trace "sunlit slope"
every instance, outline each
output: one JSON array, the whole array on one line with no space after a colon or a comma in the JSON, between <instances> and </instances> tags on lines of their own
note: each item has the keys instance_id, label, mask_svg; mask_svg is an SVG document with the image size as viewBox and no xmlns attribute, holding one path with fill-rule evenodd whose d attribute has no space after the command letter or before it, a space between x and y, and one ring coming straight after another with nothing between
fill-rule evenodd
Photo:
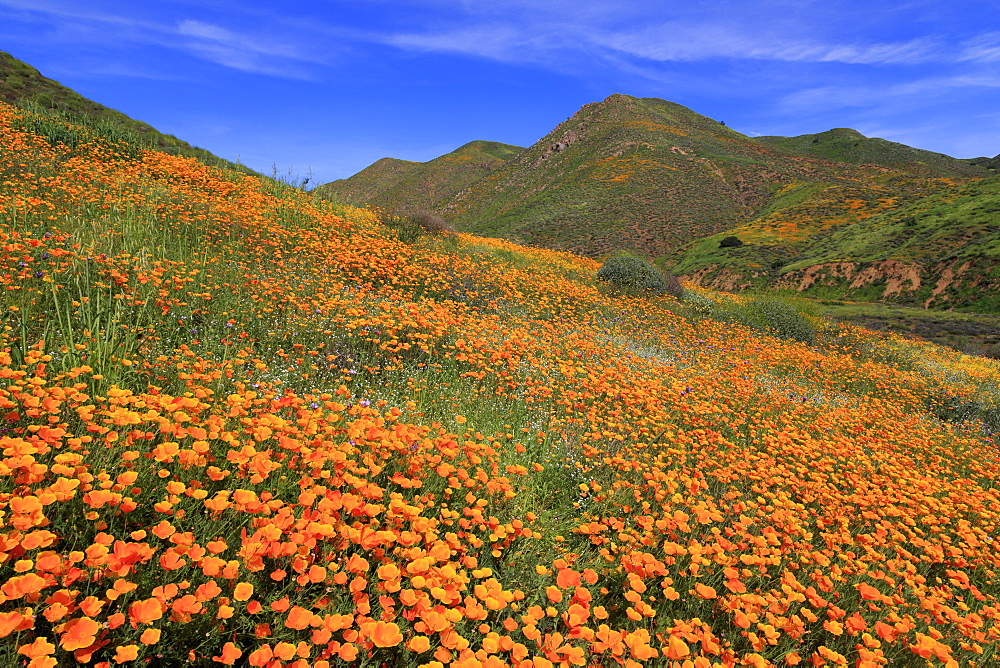
<instances>
[{"instance_id":1,"label":"sunlit slope","mask_svg":"<svg viewBox=\"0 0 1000 668\"><path fill-rule=\"evenodd\" d=\"M585 665L991 665L997 661L998 621L998 363L818 321L809 344L771 338L720 317L754 304L707 293L677 299L617 296L593 279L599 263L577 256L470 236L430 237L406 245L364 210L336 206L271 181L205 167L191 159L94 143L72 149L26 131L22 112L0 105L0 262L2 266L0 524L0 652L8 664L43 666L176 660L198 665L538 666Z\"/></svg>"},{"instance_id":2,"label":"sunlit slope","mask_svg":"<svg viewBox=\"0 0 1000 668\"><path fill-rule=\"evenodd\" d=\"M314 191L316 195L357 205L373 205L391 210L410 211L439 211L445 201L484 176L523 149L518 147L497 142L473 141L449 153L424 163L383 158L351 177L321 185Z\"/></svg>"},{"instance_id":3,"label":"sunlit slope","mask_svg":"<svg viewBox=\"0 0 1000 668\"><path fill-rule=\"evenodd\" d=\"M739 247L719 246L724 234L695 242L674 268L704 284L725 287L785 288L813 296L862 301L883 301L933 308L957 308L985 313L1000 313L1000 236L1000 176L943 188L901 205L886 199L881 214L871 215L877 208L842 195L830 204L843 210L827 228L821 216L796 215L796 206L728 231L745 243ZM813 235L801 234L811 228Z\"/></svg>"},{"instance_id":4,"label":"sunlit slope","mask_svg":"<svg viewBox=\"0 0 1000 668\"><path fill-rule=\"evenodd\" d=\"M847 128L836 128L829 131L792 137L768 136L756 137L755 140L781 152L814 157L832 161L854 164L869 164L904 170L929 176L946 177L981 177L990 174L985 166L979 166L968 160L962 160L943 154L916 148L879 138L869 138L854 130Z\"/></svg>"},{"instance_id":5,"label":"sunlit slope","mask_svg":"<svg viewBox=\"0 0 1000 668\"><path fill-rule=\"evenodd\" d=\"M118 111L104 106L41 74L37 69L0 50L0 100L35 111L35 131L43 130L42 126L66 125L67 120L77 128L75 141L81 141L83 135L113 136L128 143L173 154L193 157L206 164L238 168L243 171L251 171L244 167L235 165L203 149L195 147L176 137L159 132L147 123L133 119ZM74 141L69 130L64 130L64 141Z\"/></svg>"},{"instance_id":6,"label":"sunlit slope","mask_svg":"<svg viewBox=\"0 0 1000 668\"><path fill-rule=\"evenodd\" d=\"M801 169L788 160L775 170L770 150L719 123L680 106L663 100L614 95L601 102L589 104L521 154L450 201L447 210L461 228L478 233L520 238L533 244L599 255L624 246L648 255L658 255L679 246L684 240L718 231L747 217L767 199L769 185Z\"/></svg>"}]
</instances>

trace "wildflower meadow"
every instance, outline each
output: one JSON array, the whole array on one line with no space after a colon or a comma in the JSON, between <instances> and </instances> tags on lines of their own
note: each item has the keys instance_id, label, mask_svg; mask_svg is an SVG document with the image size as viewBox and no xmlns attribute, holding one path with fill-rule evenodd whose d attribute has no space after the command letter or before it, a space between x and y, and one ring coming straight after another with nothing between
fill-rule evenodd
<instances>
[{"instance_id":1,"label":"wildflower meadow","mask_svg":"<svg viewBox=\"0 0 1000 668\"><path fill-rule=\"evenodd\" d=\"M753 299L688 289L686 294L625 294L597 278L599 261L463 234L407 233L384 226L376 212L328 203L280 181L217 168L0 104L0 664L7 666L306 666L542 668L553 666L996 666L1000 639L1000 363L916 341L826 322L799 309L794 331L760 326L738 314L791 311L748 308Z\"/></svg>"}]
</instances>

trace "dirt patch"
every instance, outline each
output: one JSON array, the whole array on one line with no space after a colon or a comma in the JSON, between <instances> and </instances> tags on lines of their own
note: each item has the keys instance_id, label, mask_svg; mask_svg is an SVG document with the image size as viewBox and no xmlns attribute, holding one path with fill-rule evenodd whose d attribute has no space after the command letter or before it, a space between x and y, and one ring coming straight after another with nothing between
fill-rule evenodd
<instances>
[{"instance_id":1,"label":"dirt patch","mask_svg":"<svg viewBox=\"0 0 1000 668\"><path fill-rule=\"evenodd\" d=\"M691 275L679 277L682 279L693 283L698 286L729 292L739 292L754 285L753 281L748 279L743 273L738 273L728 269L718 270L718 264L713 264L699 270ZM755 274L752 278L756 278L760 274Z\"/></svg>"},{"instance_id":2,"label":"dirt patch","mask_svg":"<svg viewBox=\"0 0 1000 668\"><path fill-rule=\"evenodd\" d=\"M918 290L921 285L921 266L895 260L885 260L871 264L859 272L850 283L850 289L857 289L872 283L886 282L886 287L882 295L884 299L899 296L905 292Z\"/></svg>"},{"instance_id":3,"label":"dirt patch","mask_svg":"<svg viewBox=\"0 0 1000 668\"><path fill-rule=\"evenodd\" d=\"M923 304L923 308L929 308L931 303L942 294L971 267L972 263L967 260L956 269L957 261L950 263L941 263L935 267L935 271L940 274L936 284L929 297Z\"/></svg>"},{"instance_id":4,"label":"dirt patch","mask_svg":"<svg viewBox=\"0 0 1000 668\"><path fill-rule=\"evenodd\" d=\"M776 287L786 289L794 289L798 292L802 292L818 282L825 283L839 279L851 279L857 267L856 263L850 262L838 262L812 266L800 271L792 272L781 277L778 281Z\"/></svg>"}]
</instances>

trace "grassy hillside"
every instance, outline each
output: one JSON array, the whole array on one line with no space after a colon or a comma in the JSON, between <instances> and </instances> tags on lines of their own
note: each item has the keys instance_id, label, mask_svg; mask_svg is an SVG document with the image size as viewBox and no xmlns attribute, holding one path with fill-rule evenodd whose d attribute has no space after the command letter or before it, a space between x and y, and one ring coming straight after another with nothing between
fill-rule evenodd
<instances>
[{"instance_id":1,"label":"grassy hillside","mask_svg":"<svg viewBox=\"0 0 1000 668\"><path fill-rule=\"evenodd\" d=\"M754 273L739 254L706 252L735 230L765 248L750 264L763 267L786 264L831 230L991 172L958 160L842 130L800 137L754 140L679 105L657 99L616 95L585 107L530 148L514 154L513 150L481 162L484 169L469 169L481 160L463 155L476 143L425 164L384 159L349 179L322 186L317 192L355 204L372 203L389 208L427 209L444 216L462 230L600 257L622 248L659 259L663 265L708 284L727 288L755 282L735 277ZM708 236L704 244L677 257L672 254L695 239Z\"/></svg>"},{"instance_id":2,"label":"grassy hillside","mask_svg":"<svg viewBox=\"0 0 1000 668\"><path fill-rule=\"evenodd\" d=\"M369 204L388 209L439 211L443 202L481 178L523 149L518 147L497 142L473 141L449 153L424 163L404 161L388 158L381 159L352 177L324 184L313 191L317 195L356 205Z\"/></svg>"},{"instance_id":3,"label":"grassy hillside","mask_svg":"<svg viewBox=\"0 0 1000 668\"><path fill-rule=\"evenodd\" d=\"M918 149L902 144L878 138L868 138L855 130L844 128L836 128L825 132L791 137L769 136L757 137L756 140L776 150L790 154L811 156L837 162L856 164L871 164L909 171L930 176L959 177L986 176L984 166L973 165L970 160L961 160L939 153Z\"/></svg>"},{"instance_id":4,"label":"grassy hillside","mask_svg":"<svg viewBox=\"0 0 1000 668\"><path fill-rule=\"evenodd\" d=\"M668 101L614 95L602 102L587 105L530 148L447 203L455 224L472 232L522 239L534 244L600 255L622 247L655 256L679 246L681 240L721 230L746 217L765 200L770 184L800 170L788 160L775 170L771 152L723 125Z\"/></svg>"},{"instance_id":5,"label":"grassy hillside","mask_svg":"<svg viewBox=\"0 0 1000 668\"><path fill-rule=\"evenodd\" d=\"M1000 170L1000 155L991 158L985 157L980 157L969 160L970 163L983 168L994 171Z\"/></svg>"},{"instance_id":6,"label":"grassy hillside","mask_svg":"<svg viewBox=\"0 0 1000 668\"><path fill-rule=\"evenodd\" d=\"M468 235L401 240L366 210L334 205L273 181L103 140L67 148L30 130L37 118L0 103L0 317L0 402L4 424L0 436L0 655L3 665L387 666L710 665L995 665L1000 632L999 506L1000 367L997 362L816 319L800 304L692 291L684 298L625 296L596 280L597 261Z\"/></svg>"},{"instance_id":7,"label":"grassy hillside","mask_svg":"<svg viewBox=\"0 0 1000 668\"><path fill-rule=\"evenodd\" d=\"M903 204L892 203L877 214L874 208L858 206L856 216L835 218L836 224L823 228L819 216L792 218L796 206L783 207L770 221L766 217L692 244L674 266L675 272L693 276L701 283L731 288L789 288L816 297L870 301L883 300L929 308L957 308L986 313L1000 313L1000 233L996 223L1000 205L1000 177L989 178L945 187ZM720 241L729 233L746 242L740 247L720 247ZM840 195L843 209L854 205L853 199Z\"/></svg>"},{"instance_id":8,"label":"grassy hillside","mask_svg":"<svg viewBox=\"0 0 1000 668\"><path fill-rule=\"evenodd\" d=\"M67 123L85 133L95 134L146 148L152 148L169 154L194 157L204 164L249 170L225 160L203 149L192 146L176 137L158 132L151 126L86 98L55 81L44 76L33 67L0 50L0 100L33 111L34 123L49 126L63 126L62 134L68 134Z\"/></svg>"}]
</instances>

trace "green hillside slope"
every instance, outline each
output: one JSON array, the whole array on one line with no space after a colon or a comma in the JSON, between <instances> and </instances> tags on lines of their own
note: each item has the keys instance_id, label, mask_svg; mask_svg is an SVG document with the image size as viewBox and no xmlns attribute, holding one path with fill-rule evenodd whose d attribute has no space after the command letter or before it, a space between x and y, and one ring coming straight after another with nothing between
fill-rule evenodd
<instances>
[{"instance_id":1,"label":"green hillside slope","mask_svg":"<svg viewBox=\"0 0 1000 668\"><path fill-rule=\"evenodd\" d=\"M381 199L385 193L390 191L422 163L386 157L378 160L361 171L347 179L341 179L321 185L313 190L314 194L337 201L367 203Z\"/></svg>"},{"instance_id":2,"label":"green hillside slope","mask_svg":"<svg viewBox=\"0 0 1000 668\"><path fill-rule=\"evenodd\" d=\"M667 252L690 238L722 230L751 215L767 198L770 185L801 171L797 163L781 158L774 165L774 152L725 126L677 104L658 99L613 95L601 102L588 105L521 154L447 203L445 211L459 227L480 234L518 238L533 244L599 255L623 246L651 256Z\"/></svg>"},{"instance_id":3,"label":"green hillside slope","mask_svg":"<svg viewBox=\"0 0 1000 668\"><path fill-rule=\"evenodd\" d=\"M989 172L949 158L941 161L948 169L903 160L895 167L873 164L852 164L774 149L680 105L657 99L614 95L599 103L587 105L540 141L450 201L444 211L458 227L480 234L518 239L533 244L600 257L621 247L664 260L689 241L749 225L775 248L767 262L792 257L816 235ZM713 258L681 273L692 274L718 262Z\"/></svg>"},{"instance_id":4,"label":"green hillside slope","mask_svg":"<svg viewBox=\"0 0 1000 668\"><path fill-rule=\"evenodd\" d=\"M886 301L929 308L956 308L985 313L1000 313L1000 176L947 186L944 179L929 182L929 188L937 184L938 189L900 204L887 198L880 214L839 193L839 201L830 201L844 209L840 224L810 227L815 207L805 204L783 207L771 216L759 218L721 234L697 240L673 258L672 269L698 284L732 290L778 288L793 290L815 297L867 301ZM743 242L737 246L726 246L721 243L728 233ZM857 205L853 219L849 208Z\"/></svg>"},{"instance_id":5,"label":"green hillside slope","mask_svg":"<svg viewBox=\"0 0 1000 668\"><path fill-rule=\"evenodd\" d=\"M392 209L401 208L433 211L440 208L443 201L455 195L524 149L520 147L496 142L477 140L464 145L454 151L424 163L383 158L351 177L319 186L314 193L328 198L358 205L369 204Z\"/></svg>"},{"instance_id":6,"label":"green hillside slope","mask_svg":"<svg viewBox=\"0 0 1000 668\"><path fill-rule=\"evenodd\" d=\"M986 175L985 168L973 164L968 160L961 160L942 154L920 149L878 138L869 138L852 129L836 128L825 132L789 137L771 136L757 137L756 140L776 150L792 154L805 155L833 161L854 164L875 164L932 176L944 176L973 177Z\"/></svg>"},{"instance_id":7,"label":"green hillside slope","mask_svg":"<svg viewBox=\"0 0 1000 668\"><path fill-rule=\"evenodd\" d=\"M995 171L1000 170L1000 154L992 158L986 157L979 157L969 160L971 164L990 170Z\"/></svg>"},{"instance_id":8,"label":"green hillside slope","mask_svg":"<svg viewBox=\"0 0 1000 668\"><path fill-rule=\"evenodd\" d=\"M839 230L816 244L808 256L786 266L776 286L793 288L814 295L833 295L856 298L865 296L930 307L962 308L987 313L1000 313L1000 175L947 190Z\"/></svg>"},{"instance_id":9,"label":"green hillside slope","mask_svg":"<svg viewBox=\"0 0 1000 668\"><path fill-rule=\"evenodd\" d=\"M70 123L74 128L59 132L65 141L71 134L89 130L92 134L146 148L151 148L174 155L193 157L210 166L224 166L250 172L248 168L232 163L201 148L195 147L174 136L161 133L151 126L91 100L53 80L42 75L37 69L0 50L0 100L29 110L36 114L35 125L40 123L65 125ZM34 127L44 133L50 133L51 128Z\"/></svg>"}]
</instances>

